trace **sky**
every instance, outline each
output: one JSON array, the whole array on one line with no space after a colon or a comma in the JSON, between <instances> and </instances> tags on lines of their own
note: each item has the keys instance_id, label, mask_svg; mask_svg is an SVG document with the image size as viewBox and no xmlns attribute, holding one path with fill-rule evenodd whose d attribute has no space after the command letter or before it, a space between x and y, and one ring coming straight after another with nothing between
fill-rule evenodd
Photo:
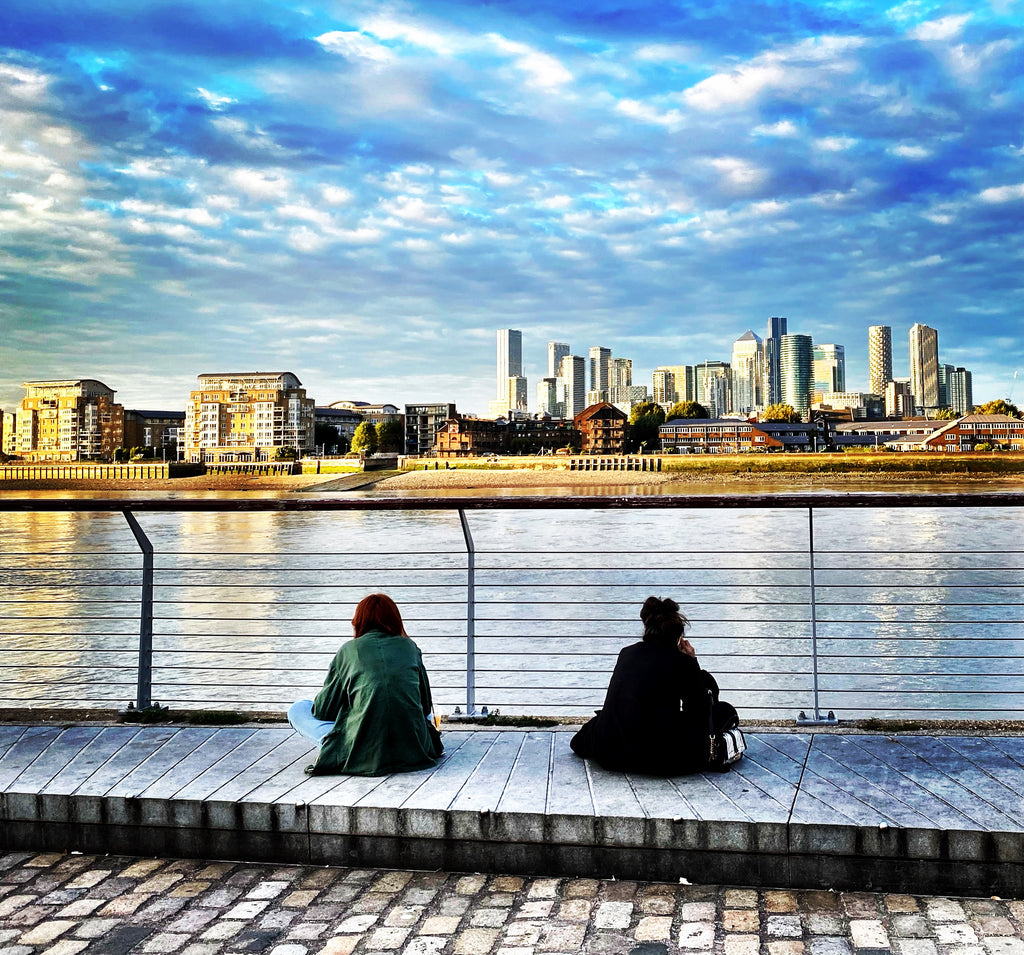
<instances>
[{"instance_id":1,"label":"sky","mask_svg":"<svg viewBox=\"0 0 1024 955\"><path fill-rule=\"evenodd\" d=\"M732 342L750 328L763 337L769 315L785 315L791 331L847 346L847 388L867 390L867 326L892 325L894 374L908 375L907 333L915 321L938 329L939 360L973 371L975 401L1024 396L1024 8L1022 0L872 3L865 0L710 0L685 4L663 0L352 2L5 0L0 8L0 408L15 408L27 379L98 378L129 408L181 410L201 372L293 371L317 403L454 401L460 411L484 414L495 395L495 330L520 328L532 409L549 339L567 341L577 355L597 344L633 361L634 383L648 385L655 366L730 359Z\"/></svg>"}]
</instances>

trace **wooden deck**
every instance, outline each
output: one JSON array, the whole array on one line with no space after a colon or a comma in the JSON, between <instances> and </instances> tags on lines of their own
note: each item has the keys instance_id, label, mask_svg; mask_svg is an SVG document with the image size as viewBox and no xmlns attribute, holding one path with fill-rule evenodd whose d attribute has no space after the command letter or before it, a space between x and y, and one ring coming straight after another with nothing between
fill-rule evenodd
<instances>
[{"instance_id":1,"label":"wooden deck","mask_svg":"<svg viewBox=\"0 0 1024 955\"><path fill-rule=\"evenodd\" d=\"M1024 738L750 733L747 756L729 772L668 779L610 773L573 756L566 731L457 730L444 733L446 756L432 770L382 777L307 777L303 771L313 758L311 746L287 728L88 725L0 725L0 837L4 849L66 850L477 871L584 874L697 882L1022 896L1024 885Z\"/></svg>"}]
</instances>

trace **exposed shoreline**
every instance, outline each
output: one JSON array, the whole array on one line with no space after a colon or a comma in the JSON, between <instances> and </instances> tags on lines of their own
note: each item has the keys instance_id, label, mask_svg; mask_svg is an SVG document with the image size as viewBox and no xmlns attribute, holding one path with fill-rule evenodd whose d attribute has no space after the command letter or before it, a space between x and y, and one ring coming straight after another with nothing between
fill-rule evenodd
<instances>
[{"instance_id":1,"label":"exposed shoreline","mask_svg":"<svg viewBox=\"0 0 1024 955\"><path fill-rule=\"evenodd\" d=\"M664 471L660 472L458 468L460 469L411 471L387 477L366 486L384 492L408 492L442 490L533 489L576 487L594 489L607 488L616 495L631 487L650 489L667 485L691 485L705 490L718 486L740 491L745 486L779 485L795 489L852 489L872 485L901 486L911 490L916 486L949 483L950 487L996 490L1024 490L1022 475L935 473L929 471L820 473L787 471ZM338 479L336 475L277 475L211 474L171 479L115 480L20 480L0 481L0 495L26 491L167 492L311 492Z\"/></svg>"}]
</instances>

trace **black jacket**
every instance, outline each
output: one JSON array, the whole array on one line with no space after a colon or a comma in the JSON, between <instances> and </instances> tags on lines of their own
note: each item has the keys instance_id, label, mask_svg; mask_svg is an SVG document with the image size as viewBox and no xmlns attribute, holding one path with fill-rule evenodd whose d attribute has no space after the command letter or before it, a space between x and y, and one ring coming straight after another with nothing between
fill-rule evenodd
<instances>
[{"instance_id":1,"label":"black jacket","mask_svg":"<svg viewBox=\"0 0 1024 955\"><path fill-rule=\"evenodd\" d=\"M706 768L709 754L709 724L710 702L707 683L696 659L679 651L675 646L641 642L625 648L620 652L611 678L602 710L575 734L570 745L578 756L595 760L608 770L637 772L665 776L698 772Z\"/></svg>"}]
</instances>

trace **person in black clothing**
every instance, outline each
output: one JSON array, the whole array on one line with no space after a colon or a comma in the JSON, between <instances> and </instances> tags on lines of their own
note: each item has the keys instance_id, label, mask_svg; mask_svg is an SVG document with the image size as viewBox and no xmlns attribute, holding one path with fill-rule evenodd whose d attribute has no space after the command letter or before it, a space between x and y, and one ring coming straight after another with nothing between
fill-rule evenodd
<instances>
[{"instance_id":1,"label":"person in black clothing","mask_svg":"<svg viewBox=\"0 0 1024 955\"><path fill-rule=\"evenodd\" d=\"M693 646L682 636L688 621L674 600L651 597L644 602L640 615L644 628L643 640L623 649L619 654L601 710L573 736L570 745L576 756L594 760L606 769L669 776L699 772L707 768L709 759L709 724L713 678L701 670Z\"/></svg>"}]
</instances>

